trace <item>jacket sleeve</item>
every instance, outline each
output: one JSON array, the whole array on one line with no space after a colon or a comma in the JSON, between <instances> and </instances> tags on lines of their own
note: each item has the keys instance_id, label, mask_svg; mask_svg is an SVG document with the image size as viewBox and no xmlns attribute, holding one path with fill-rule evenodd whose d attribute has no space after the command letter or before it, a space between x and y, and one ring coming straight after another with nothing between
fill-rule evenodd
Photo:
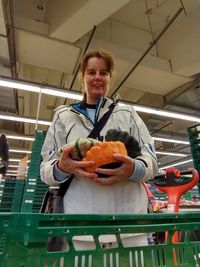
<instances>
[{"instance_id":1,"label":"jacket sleeve","mask_svg":"<svg viewBox=\"0 0 200 267\"><path fill-rule=\"evenodd\" d=\"M152 138L149 133L148 129L143 121L139 116L133 108L132 113L131 124L132 128L131 130L135 137L137 136L141 149L141 151L142 155L137 157L135 160L135 168L130 178L128 179L134 182L143 182L154 178L158 171L158 165L157 158L155 153L154 142Z\"/></svg>"},{"instance_id":2,"label":"jacket sleeve","mask_svg":"<svg viewBox=\"0 0 200 267\"><path fill-rule=\"evenodd\" d=\"M49 128L42 148L41 155L43 160L40 167L40 172L41 180L48 185L56 185L60 183L59 181L55 179L54 174L55 165L59 158L57 154L58 149L63 146L66 142L66 138L64 135L64 126L59 118L60 110L57 110L54 116L52 123ZM69 178L70 175L66 173L66 179L62 180L62 182Z\"/></svg>"}]
</instances>

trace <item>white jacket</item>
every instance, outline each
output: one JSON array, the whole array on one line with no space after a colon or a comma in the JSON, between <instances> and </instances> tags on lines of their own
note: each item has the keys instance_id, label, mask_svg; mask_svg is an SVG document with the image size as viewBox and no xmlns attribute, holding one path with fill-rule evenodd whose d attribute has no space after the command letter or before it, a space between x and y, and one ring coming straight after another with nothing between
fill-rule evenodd
<instances>
[{"instance_id":1,"label":"white jacket","mask_svg":"<svg viewBox=\"0 0 200 267\"><path fill-rule=\"evenodd\" d=\"M74 177L64 197L64 205L65 213L72 214L125 214L146 213L148 201L147 194L142 182L153 178L156 174L158 169L153 142L145 125L132 106L120 106L117 104L108 121L102 130L100 135L104 137L108 129L120 129L128 132L134 136L138 141L141 147L142 156L135 160L142 164L143 175L137 170L134 171L132 181L128 180L115 184L104 186L84 180L80 177ZM52 123L48 131L42 150L43 163L41 163L41 178L47 185L56 185L59 183L54 178L53 171L54 165L58 159L56 153L58 149L67 143L69 143L81 137L87 137L94 125L87 115L87 113L82 104L79 103L74 105L61 107L57 109ZM96 112L96 120L98 121L105 113L112 102L109 98L102 97L98 105ZM137 172L139 176L137 177Z\"/></svg>"}]
</instances>

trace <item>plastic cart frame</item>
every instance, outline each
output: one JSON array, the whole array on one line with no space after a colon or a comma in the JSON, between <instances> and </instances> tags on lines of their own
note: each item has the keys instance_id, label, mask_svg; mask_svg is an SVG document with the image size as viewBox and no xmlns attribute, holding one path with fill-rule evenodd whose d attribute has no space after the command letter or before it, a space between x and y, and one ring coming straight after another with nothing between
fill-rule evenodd
<instances>
[{"instance_id":1,"label":"plastic cart frame","mask_svg":"<svg viewBox=\"0 0 200 267\"><path fill-rule=\"evenodd\" d=\"M0 213L0 266L3 267L67 267L159 267L170 267L174 266L187 267L200 267L200 241L196 242L190 241L190 233L194 230L200 230L200 214L195 213L179 214L159 214L137 215L61 215L55 214L51 215L47 214L15 213ZM163 232L168 231L168 238L165 244L150 245L141 247L124 248L120 238L120 234L125 233L134 233ZM73 246L72 237L78 235L89 235L93 236L96 248L93 250L76 251ZM66 237L69 247L68 251L47 252L46 247L48 238L53 236L57 237L62 236ZM102 248L99 242L99 236L103 234L115 234L117 238L118 248ZM172 238L174 231L185 231L185 239L182 243L172 244ZM176 254L176 260L173 258Z\"/></svg>"}]
</instances>

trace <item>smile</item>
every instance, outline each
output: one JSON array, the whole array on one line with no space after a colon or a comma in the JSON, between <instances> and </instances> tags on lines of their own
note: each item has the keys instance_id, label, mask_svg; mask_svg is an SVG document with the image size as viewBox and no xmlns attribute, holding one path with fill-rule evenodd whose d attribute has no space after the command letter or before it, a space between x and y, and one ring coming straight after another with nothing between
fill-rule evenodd
<instances>
[{"instance_id":1,"label":"smile","mask_svg":"<svg viewBox=\"0 0 200 267\"><path fill-rule=\"evenodd\" d=\"M92 85L95 87L102 87L103 85L98 84L96 85Z\"/></svg>"}]
</instances>

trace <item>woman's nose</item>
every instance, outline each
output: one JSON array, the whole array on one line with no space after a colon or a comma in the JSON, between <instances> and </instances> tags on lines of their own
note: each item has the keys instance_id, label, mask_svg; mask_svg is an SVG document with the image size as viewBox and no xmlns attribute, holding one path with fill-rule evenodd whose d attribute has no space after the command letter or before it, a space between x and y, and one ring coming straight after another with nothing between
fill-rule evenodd
<instances>
[{"instance_id":1,"label":"woman's nose","mask_svg":"<svg viewBox=\"0 0 200 267\"><path fill-rule=\"evenodd\" d=\"M101 75L100 72L96 72L95 79L101 79Z\"/></svg>"}]
</instances>

